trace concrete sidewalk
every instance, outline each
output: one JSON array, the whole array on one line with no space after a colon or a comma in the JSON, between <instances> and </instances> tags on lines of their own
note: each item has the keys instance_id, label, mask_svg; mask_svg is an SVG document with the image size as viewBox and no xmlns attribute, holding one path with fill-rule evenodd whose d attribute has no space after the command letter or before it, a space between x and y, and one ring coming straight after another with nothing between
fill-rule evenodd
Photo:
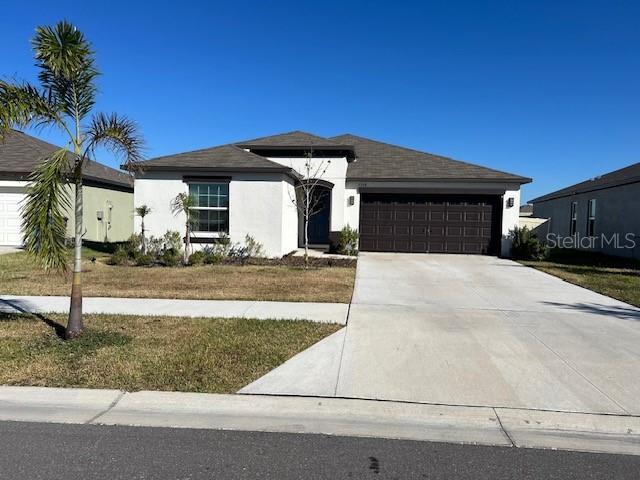
<instances>
[{"instance_id":1,"label":"concrete sidewalk","mask_svg":"<svg viewBox=\"0 0 640 480\"><path fill-rule=\"evenodd\" d=\"M93 424L305 433L369 437L536 448L547 448L640 455L640 417L570 413L483 407L471 407L333 398L226 395L146 391L131 393L112 390L66 389L4 386L0 388L0 420L81 424Z\"/></svg>"},{"instance_id":2,"label":"concrete sidewalk","mask_svg":"<svg viewBox=\"0 0 640 480\"><path fill-rule=\"evenodd\" d=\"M222 318L282 319L286 320L307 320L323 323L334 323L345 325L349 304L329 303L253 301L215 300L187 300L165 299L94 297L84 297L83 302L83 312L89 314L114 314ZM61 296L24 296L2 295L0 299L0 312L9 313L67 313L69 309L69 298Z\"/></svg>"}]
</instances>

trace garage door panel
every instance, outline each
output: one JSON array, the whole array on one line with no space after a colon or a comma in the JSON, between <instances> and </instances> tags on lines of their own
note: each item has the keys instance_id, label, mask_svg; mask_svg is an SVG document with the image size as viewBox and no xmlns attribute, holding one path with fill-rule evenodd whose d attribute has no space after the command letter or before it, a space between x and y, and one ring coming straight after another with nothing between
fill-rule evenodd
<instances>
[{"instance_id":1,"label":"garage door panel","mask_svg":"<svg viewBox=\"0 0 640 480\"><path fill-rule=\"evenodd\" d=\"M9 245L13 246L22 244L21 221L21 216L20 212L25 195L20 193L0 193L0 245Z\"/></svg>"},{"instance_id":2,"label":"garage door panel","mask_svg":"<svg viewBox=\"0 0 640 480\"><path fill-rule=\"evenodd\" d=\"M499 197L495 196L406 194L365 194L361 198L360 248L364 251L385 251L445 253L496 254L500 236L499 213Z\"/></svg>"}]
</instances>

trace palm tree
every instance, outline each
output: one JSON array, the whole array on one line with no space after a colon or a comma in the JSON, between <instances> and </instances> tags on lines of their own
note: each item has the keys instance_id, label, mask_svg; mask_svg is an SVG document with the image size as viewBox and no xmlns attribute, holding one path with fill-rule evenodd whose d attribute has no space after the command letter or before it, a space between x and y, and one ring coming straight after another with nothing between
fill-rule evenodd
<instances>
[{"instance_id":1,"label":"palm tree","mask_svg":"<svg viewBox=\"0 0 640 480\"><path fill-rule=\"evenodd\" d=\"M174 215L184 214L186 218L186 233L185 238L184 263L188 262L190 246L191 225L193 224L194 220L193 216L194 212L192 208L196 205L195 198L187 193L179 193L171 202L171 210Z\"/></svg>"},{"instance_id":2,"label":"palm tree","mask_svg":"<svg viewBox=\"0 0 640 480\"><path fill-rule=\"evenodd\" d=\"M97 71L91 46L82 33L65 20L54 26L38 26L32 44L38 72L38 86L25 82L11 83L0 79L0 141L12 128L53 127L63 134L67 144L43 159L39 167L32 173L23 212L23 226L26 250L42 263L46 269L66 270L68 258L65 246L65 210L73 205L75 214L75 233L73 275L69 316L65 336L69 339L79 336L83 331L81 273L81 252L83 229L83 166L97 147L104 147L116 153L124 154L124 164L132 168L141 158L142 140L134 123L126 118L115 114L91 113L95 104ZM74 194L72 203L69 192Z\"/></svg>"},{"instance_id":3,"label":"palm tree","mask_svg":"<svg viewBox=\"0 0 640 480\"><path fill-rule=\"evenodd\" d=\"M141 249L143 254L147 253L146 252L146 248L145 229L144 220L147 215L151 213L151 208L145 205L141 205L135 209L136 213L141 219Z\"/></svg>"}]
</instances>

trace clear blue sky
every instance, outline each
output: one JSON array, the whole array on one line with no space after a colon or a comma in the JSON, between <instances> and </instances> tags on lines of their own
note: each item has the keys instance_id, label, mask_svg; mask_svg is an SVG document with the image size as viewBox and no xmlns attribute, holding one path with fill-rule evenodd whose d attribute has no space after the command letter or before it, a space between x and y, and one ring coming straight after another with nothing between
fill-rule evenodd
<instances>
[{"instance_id":1,"label":"clear blue sky","mask_svg":"<svg viewBox=\"0 0 640 480\"><path fill-rule=\"evenodd\" d=\"M50 24L65 18L77 25L94 44L101 72L98 109L126 114L139 122L147 142L149 157L298 129L326 136L349 132L534 177L534 184L525 187L523 200L640 160L640 1L527 1L352 2L308 1L284 2L136 2L132 0L96 2L4 2L0 19L0 75L32 80L35 75L29 41L37 24ZM116 160L101 154L102 162L116 166ZM55 133L43 131L41 137L55 141Z\"/></svg>"}]
</instances>

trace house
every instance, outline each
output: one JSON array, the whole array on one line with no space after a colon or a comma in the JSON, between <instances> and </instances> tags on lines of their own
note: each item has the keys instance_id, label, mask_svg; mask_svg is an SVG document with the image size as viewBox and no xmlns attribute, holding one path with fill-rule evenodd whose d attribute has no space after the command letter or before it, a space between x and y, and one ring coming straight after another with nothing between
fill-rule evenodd
<instances>
[{"instance_id":1,"label":"house","mask_svg":"<svg viewBox=\"0 0 640 480\"><path fill-rule=\"evenodd\" d=\"M84 164L83 189L83 222L85 229L84 240L98 242L111 242L127 240L133 232L133 179L129 175L90 160ZM11 130L0 145L0 246L20 246L23 241L21 230L21 206L26 194L29 176L40 162L49 154L60 148L22 132ZM75 219L73 211L67 213L67 237L73 238ZM68 186L70 195L74 192L73 186ZM69 161L73 161L73 154L69 151Z\"/></svg>"},{"instance_id":2,"label":"house","mask_svg":"<svg viewBox=\"0 0 640 480\"><path fill-rule=\"evenodd\" d=\"M567 187L531 200L534 216L548 219L547 229L549 233L547 243L551 246L595 251L620 256L640 258L640 162Z\"/></svg>"},{"instance_id":3,"label":"house","mask_svg":"<svg viewBox=\"0 0 640 480\"><path fill-rule=\"evenodd\" d=\"M546 228L548 220L544 218L538 218L533 215L533 205L529 203L520 206L520 213L519 224L520 228L526 227L530 230L534 232L539 239L545 238L547 233Z\"/></svg>"},{"instance_id":4,"label":"house","mask_svg":"<svg viewBox=\"0 0 640 480\"><path fill-rule=\"evenodd\" d=\"M232 242L242 242L247 233L262 243L269 256L280 257L302 246L302 221L293 202L296 197L296 185L306 177L304 164L310 154L313 169L322 173L317 190L319 210L310 220L309 229L310 244L324 245L334 242L338 232L347 225L359 229L362 251L380 251L488 254L509 254L507 232L519 224L520 185L530 182L529 178L348 134L327 138L299 131L287 133L156 158L144 162L135 180L135 206L146 204L154 212L145 219L145 227L151 235L160 236L168 229L185 232L185 219L171 214L170 202L179 193L188 192L197 198L197 217L191 241L201 245L214 243L222 235L228 235Z\"/></svg>"}]
</instances>

